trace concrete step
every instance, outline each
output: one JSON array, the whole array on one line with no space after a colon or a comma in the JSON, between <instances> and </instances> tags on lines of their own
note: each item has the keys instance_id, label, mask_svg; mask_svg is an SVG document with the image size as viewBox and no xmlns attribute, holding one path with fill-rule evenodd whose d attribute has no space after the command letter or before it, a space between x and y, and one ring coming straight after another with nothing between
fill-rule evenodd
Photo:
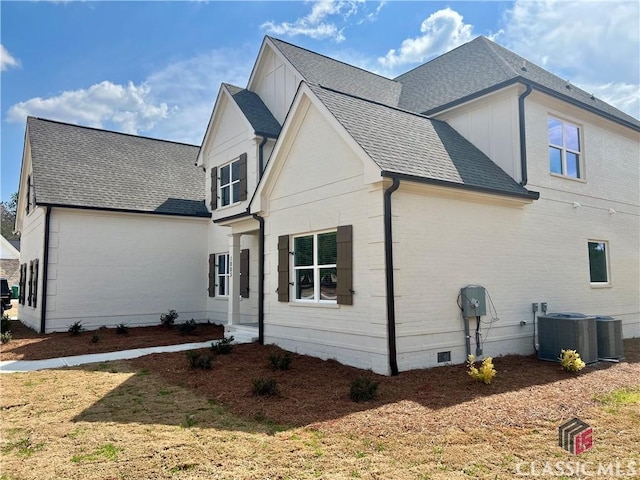
<instances>
[{"instance_id":1,"label":"concrete step","mask_svg":"<svg viewBox=\"0 0 640 480\"><path fill-rule=\"evenodd\" d=\"M225 332L224 334L225 338L234 337L234 343L252 343L258 341L258 328L255 326L251 326L245 325L239 324L241 325L224 325Z\"/></svg>"}]
</instances>

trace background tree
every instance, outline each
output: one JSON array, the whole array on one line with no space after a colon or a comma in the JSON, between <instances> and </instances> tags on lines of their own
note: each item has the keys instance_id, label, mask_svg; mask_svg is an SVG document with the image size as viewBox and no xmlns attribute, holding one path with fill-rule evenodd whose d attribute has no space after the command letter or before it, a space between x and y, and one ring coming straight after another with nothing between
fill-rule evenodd
<instances>
[{"instance_id":1,"label":"background tree","mask_svg":"<svg viewBox=\"0 0 640 480\"><path fill-rule=\"evenodd\" d=\"M0 202L1 225L0 227L2 235L9 240L15 240L19 239L19 236L13 233L15 223L18 195L15 191L11 196L9 201L4 201Z\"/></svg>"}]
</instances>

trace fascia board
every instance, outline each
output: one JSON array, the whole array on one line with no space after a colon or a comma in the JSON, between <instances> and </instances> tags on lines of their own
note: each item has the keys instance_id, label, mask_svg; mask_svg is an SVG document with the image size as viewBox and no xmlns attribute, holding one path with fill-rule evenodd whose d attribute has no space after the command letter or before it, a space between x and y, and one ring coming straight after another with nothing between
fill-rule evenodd
<instances>
[{"instance_id":1,"label":"fascia board","mask_svg":"<svg viewBox=\"0 0 640 480\"><path fill-rule=\"evenodd\" d=\"M265 194L269 193L264 191L274 182L282 168L281 161L277 162L275 160L286 155L290 148L309 105L302 93L302 88L305 84L301 83L286 117L279 136L255 191L249 205L249 210L252 214L266 211L266 201Z\"/></svg>"},{"instance_id":2,"label":"fascia board","mask_svg":"<svg viewBox=\"0 0 640 480\"><path fill-rule=\"evenodd\" d=\"M208 142L213 140L219 124L222 120L222 116L225 108L229 105L236 110L236 111L243 120L248 130L252 132L255 131L247 118L233 98L227 87L223 84L220 89L205 136L205 139L199 151L196 166L204 166L204 162L205 160L203 156Z\"/></svg>"},{"instance_id":3,"label":"fascia board","mask_svg":"<svg viewBox=\"0 0 640 480\"><path fill-rule=\"evenodd\" d=\"M18 189L18 199L16 209L16 217L14 225L14 231L22 233L22 226L26 209L25 208L25 202L28 201L25 194L25 187L28 174L32 161L31 154L31 149L28 122L25 129L23 151L20 175Z\"/></svg>"},{"instance_id":4,"label":"fascia board","mask_svg":"<svg viewBox=\"0 0 640 480\"><path fill-rule=\"evenodd\" d=\"M313 92L306 83L302 82L295 97L280 134L260 182L250 203L250 213L266 212L266 200L277 177L282 168L280 157L286 157L307 111L311 106L315 107L338 134L363 162L365 183L369 184L379 182L382 169L371 159L358 142L356 142L343 126Z\"/></svg>"},{"instance_id":5,"label":"fascia board","mask_svg":"<svg viewBox=\"0 0 640 480\"><path fill-rule=\"evenodd\" d=\"M269 37L265 36L264 40L255 63L247 84L247 89L251 91L255 91L255 84L257 75L260 70L263 63L265 54L267 47L290 68L298 74L305 81L308 79L296 68L293 65L275 45Z\"/></svg>"},{"instance_id":6,"label":"fascia board","mask_svg":"<svg viewBox=\"0 0 640 480\"><path fill-rule=\"evenodd\" d=\"M220 102L223 95L223 85L221 85L217 95L207 127L199 150L195 166L203 166L204 162L203 153L205 149L207 143L213 134L216 116L219 109Z\"/></svg>"}]
</instances>

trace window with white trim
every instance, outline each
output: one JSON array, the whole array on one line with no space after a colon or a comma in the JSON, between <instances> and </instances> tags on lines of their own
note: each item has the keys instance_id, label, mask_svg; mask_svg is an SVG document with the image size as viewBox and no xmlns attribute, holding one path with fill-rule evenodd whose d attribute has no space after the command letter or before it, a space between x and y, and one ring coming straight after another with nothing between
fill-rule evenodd
<instances>
[{"instance_id":1,"label":"window with white trim","mask_svg":"<svg viewBox=\"0 0 640 480\"><path fill-rule=\"evenodd\" d=\"M548 121L549 164L551 173L557 174L573 178L584 178L582 164L581 134L580 127L569 122L549 116Z\"/></svg>"},{"instance_id":2,"label":"window with white trim","mask_svg":"<svg viewBox=\"0 0 640 480\"><path fill-rule=\"evenodd\" d=\"M294 282L295 300L302 301L324 303L337 303L337 241L336 231L325 232L293 237L294 247Z\"/></svg>"},{"instance_id":3,"label":"window with white trim","mask_svg":"<svg viewBox=\"0 0 640 480\"><path fill-rule=\"evenodd\" d=\"M217 254L216 259L216 281L217 287L216 296L225 297L229 296L229 287L231 279L230 257L228 253L224 253L222 254Z\"/></svg>"},{"instance_id":4,"label":"window with white trim","mask_svg":"<svg viewBox=\"0 0 640 480\"><path fill-rule=\"evenodd\" d=\"M608 243L604 241L588 241L588 250L589 262L590 280L591 284L599 285L604 285L609 284L610 274L609 276L608 247Z\"/></svg>"},{"instance_id":5,"label":"window with white trim","mask_svg":"<svg viewBox=\"0 0 640 480\"><path fill-rule=\"evenodd\" d=\"M219 186L221 206L226 206L240 201L240 159L239 159L219 168Z\"/></svg>"}]
</instances>

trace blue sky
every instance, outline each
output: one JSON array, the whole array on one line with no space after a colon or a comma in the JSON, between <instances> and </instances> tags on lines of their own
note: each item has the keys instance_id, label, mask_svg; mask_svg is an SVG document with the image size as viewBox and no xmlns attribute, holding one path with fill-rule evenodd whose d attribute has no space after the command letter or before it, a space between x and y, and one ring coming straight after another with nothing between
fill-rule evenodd
<instances>
[{"instance_id":1,"label":"blue sky","mask_svg":"<svg viewBox=\"0 0 640 480\"><path fill-rule=\"evenodd\" d=\"M393 77L482 34L635 116L640 117L640 3L636 1L557 1L375 2L330 0L318 2L187 2L77 2L71 1L1 2L0 58L1 68L1 196L4 201L17 190L27 115L200 145L221 81L245 87L264 34L272 36L385 75Z\"/></svg>"}]
</instances>

